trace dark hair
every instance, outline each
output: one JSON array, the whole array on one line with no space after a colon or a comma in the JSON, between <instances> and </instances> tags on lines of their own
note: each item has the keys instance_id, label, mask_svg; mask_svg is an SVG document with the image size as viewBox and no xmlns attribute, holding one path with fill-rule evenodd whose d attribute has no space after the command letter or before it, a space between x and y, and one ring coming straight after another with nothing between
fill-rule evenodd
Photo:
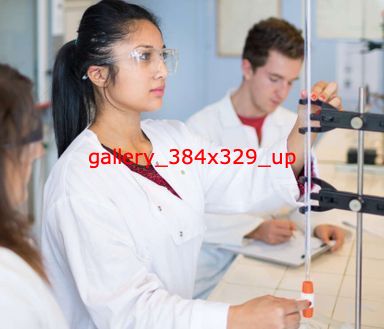
<instances>
[{"instance_id":1,"label":"dark hair","mask_svg":"<svg viewBox=\"0 0 384 329\"><path fill-rule=\"evenodd\" d=\"M268 58L270 50L274 50L291 59L302 59L304 56L304 41L300 30L286 21L281 19L271 17L265 20L260 21L251 28L248 33L243 51L242 58L249 60L254 71L258 67L264 66Z\"/></svg>"},{"instance_id":2,"label":"dark hair","mask_svg":"<svg viewBox=\"0 0 384 329\"><path fill-rule=\"evenodd\" d=\"M138 20L146 20L152 23L160 30L156 17L144 8L134 4L130 4L120 0L103 0L87 9L84 13L79 26L77 39L69 42L60 49L56 58L53 71L52 100L53 117L56 142L59 156L64 152L69 145L86 127L94 117L96 110L95 94L92 83L86 76L87 68L92 65L100 65L109 67L109 78L113 83L117 72L111 61L111 54L113 45L128 35Z\"/></svg>"},{"instance_id":3,"label":"dark hair","mask_svg":"<svg viewBox=\"0 0 384 329\"><path fill-rule=\"evenodd\" d=\"M6 168L14 163L16 166L20 164L20 159L25 143L25 136L29 134L40 122L37 112L33 107L32 88L32 83L28 78L22 75L16 70L5 64L0 64L0 245L10 249L16 253L26 261L43 279L47 280L38 251L31 243L29 234L30 224L27 217L20 214L11 203L9 187L6 180L7 176Z\"/></svg>"}]
</instances>

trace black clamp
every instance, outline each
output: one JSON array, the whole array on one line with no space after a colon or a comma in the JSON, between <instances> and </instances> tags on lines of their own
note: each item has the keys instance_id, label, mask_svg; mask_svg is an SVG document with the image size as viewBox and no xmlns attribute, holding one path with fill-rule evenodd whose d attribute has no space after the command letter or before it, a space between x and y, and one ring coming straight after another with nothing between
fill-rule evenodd
<instances>
[{"instance_id":1,"label":"black clamp","mask_svg":"<svg viewBox=\"0 0 384 329\"><path fill-rule=\"evenodd\" d=\"M360 130L378 132L384 132L384 115L382 114L365 113L361 114L356 112L344 111L339 111L331 105L319 100L311 101L312 105L320 107L320 110L316 113L310 115L310 119L314 121L319 121L321 127L311 127L311 132L316 132L316 133L329 131L338 128L356 130ZM300 99L298 104L307 105L307 99ZM307 132L307 127L299 128L299 132L303 134Z\"/></svg>"},{"instance_id":2,"label":"black clamp","mask_svg":"<svg viewBox=\"0 0 384 329\"><path fill-rule=\"evenodd\" d=\"M316 177L312 177L311 182L321 187L318 193L311 193L311 200L318 200L318 205L311 205L311 210L317 212L322 212L334 209L337 209L383 216L384 216L384 198L375 196L365 195L359 195L355 193L338 191L330 184ZM307 210L306 206L299 208L299 211L304 214ZM306 181L306 177L301 177L300 179L301 183Z\"/></svg>"}]
</instances>

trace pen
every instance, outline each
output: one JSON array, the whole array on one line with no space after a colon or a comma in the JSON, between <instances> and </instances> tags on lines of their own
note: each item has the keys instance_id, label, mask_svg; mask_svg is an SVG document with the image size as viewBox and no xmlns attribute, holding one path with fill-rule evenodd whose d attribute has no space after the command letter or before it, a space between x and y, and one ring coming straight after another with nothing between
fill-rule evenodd
<instances>
[{"instance_id":1,"label":"pen","mask_svg":"<svg viewBox=\"0 0 384 329\"><path fill-rule=\"evenodd\" d=\"M322 243L320 246L320 248L323 248L324 247L328 245L326 243ZM302 254L301 257L303 260L305 258L305 254Z\"/></svg>"},{"instance_id":2,"label":"pen","mask_svg":"<svg viewBox=\"0 0 384 329\"><path fill-rule=\"evenodd\" d=\"M292 230L292 234L291 237L292 239L296 239L296 236L294 232L296 230ZM275 215L273 214L272 214L271 215L271 219L274 220L279 218Z\"/></svg>"}]
</instances>

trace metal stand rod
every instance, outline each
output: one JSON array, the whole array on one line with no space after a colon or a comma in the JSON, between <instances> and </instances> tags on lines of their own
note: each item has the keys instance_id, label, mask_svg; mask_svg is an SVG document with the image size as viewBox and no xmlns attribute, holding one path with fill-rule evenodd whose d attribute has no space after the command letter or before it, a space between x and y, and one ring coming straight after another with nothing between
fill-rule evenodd
<instances>
[{"instance_id":1,"label":"metal stand rod","mask_svg":"<svg viewBox=\"0 0 384 329\"><path fill-rule=\"evenodd\" d=\"M310 208L311 199L310 195L311 191L311 179L312 175L311 170L311 162L312 158L311 153L311 121L310 117L311 113L311 44L311 0L306 0L305 3L305 82L307 94L307 108L306 123L307 131L305 135L305 157L304 174L307 179L304 188L304 201L307 208L305 222L305 280L310 280L311 262L311 220L311 206Z\"/></svg>"},{"instance_id":2,"label":"metal stand rod","mask_svg":"<svg viewBox=\"0 0 384 329\"><path fill-rule=\"evenodd\" d=\"M356 236L356 272L355 305L355 329L361 329L361 301L362 297L361 293L362 289L362 251L363 213L358 211L357 215ZM364 131L360 130L358 133L358 159L357 192L360 197L363 194L364 158ZM360 114L364 113L365 105L365 91L364 87L359 87L359 112Z\"/></svg>"}]
</instances>

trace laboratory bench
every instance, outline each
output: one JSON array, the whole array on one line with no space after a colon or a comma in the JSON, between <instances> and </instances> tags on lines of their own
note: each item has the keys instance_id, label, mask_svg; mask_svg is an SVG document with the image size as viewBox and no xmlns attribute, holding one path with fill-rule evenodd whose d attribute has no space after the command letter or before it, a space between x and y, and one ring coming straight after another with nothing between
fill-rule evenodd
<instances>
[{"instance_id":1,"label":"laboratory bench","mask_svg":"<svg viewBox=\"0 0 384 329\"><path fill-rule=\"evenodd\" d=\"M315 314L313 322L317 328L332 329L340 328L346 324L354 324L355 309L355 229L344 225L343 221L352 224L356 223L356 213L340 210L332 210L324 213L317 213L316 216L321 216L329 222L343 226L350 233L341 249L333 253L328 252L312 260L311 267L311 279L314 283L315 295ZM209 296L208 300L238 304L259 296L269 294L281 297L300 298L301 285L305 277L304 266L292 268L245 257L239 254L219 283ZM370 230L363 233L362 290L362 329L384 328L384 216L363 215L363 227ZM342 157L338 149L339 161L319 161L320 177L335 186L339 190L356 192L356 170L347 169L342 167ZM364 178L364 193L384 197L384 175L373 173L367 173ZM335 143L337 149L339 143Z\"/></svg>"}]
</instances>

